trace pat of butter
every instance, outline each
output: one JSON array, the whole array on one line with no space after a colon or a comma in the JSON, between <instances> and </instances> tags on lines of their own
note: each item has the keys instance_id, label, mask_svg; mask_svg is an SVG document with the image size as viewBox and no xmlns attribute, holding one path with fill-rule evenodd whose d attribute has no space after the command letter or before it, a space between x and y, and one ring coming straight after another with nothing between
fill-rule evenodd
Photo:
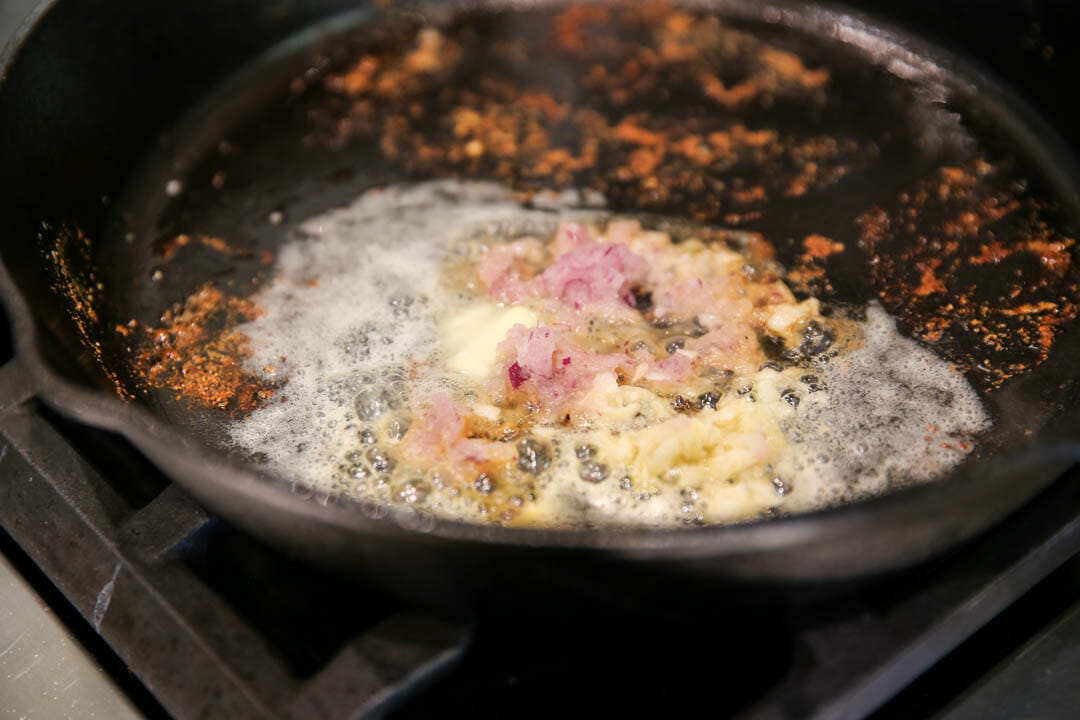
<instances>
[{"instance_id":1,"label":"pat of butter","mask_svg":"<svg viewBox=\"0 0 1080 720\"><path fill-rule=\"evenodd\" d=\"M514 325L521 324L527 327L536 326L539 317L530 310L522 306L501 307L492 303L481 302L469 306L444 321L441 327L442 343L447 355L446 365L449 370L477 378L487 377L492 369L498 344L504 340L507 333Z\"/></svg>"}]
</instances>

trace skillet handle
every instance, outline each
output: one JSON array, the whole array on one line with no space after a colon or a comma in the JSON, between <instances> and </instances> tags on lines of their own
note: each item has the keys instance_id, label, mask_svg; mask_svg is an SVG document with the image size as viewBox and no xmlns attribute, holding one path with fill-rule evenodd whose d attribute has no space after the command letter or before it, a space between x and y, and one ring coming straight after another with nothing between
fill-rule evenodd
<instances>
[{"instance_id":1,"label":"skillet handle","mask_svg":"<svg viewBox=\"0 0 1080 720\"><path fill-rule=\"evenodd\" d=\"M0 416L4 416L13 410L23 405L37 395L39 389L34 377L20 357L16 356L0 367Z\"/></svg>"},{"instance_id":2,"label":"skillet handle","mask_svg":"<svg viewBox=\"0 0 1080 720\"><path fill-rule=\"evenodd\" d=\"M0 258L0 310L6 314L9 324L12 357L0 367L0 417L5 416L31 399L42 395L48 384L48 373L36 349L37 325L27 301L15 284L2 258Z\"/></svg>"}]
</instances>

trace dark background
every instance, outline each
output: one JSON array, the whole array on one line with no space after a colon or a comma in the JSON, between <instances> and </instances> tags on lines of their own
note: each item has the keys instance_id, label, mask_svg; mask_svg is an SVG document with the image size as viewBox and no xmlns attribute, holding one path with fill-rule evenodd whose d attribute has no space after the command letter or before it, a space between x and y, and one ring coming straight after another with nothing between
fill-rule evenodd
<instances>
[{"instance_id":1,"label":"dark background","mask_svg":"<svg viewBox=\"0 0 1080 720\"><path fill-rule=\"evenodd\" d=\"M1070 0L909 0L881 2L866 1L844 3L851 7L883 17L903 28L907 28L978 63L1031 103L1070 143L1074 150L1080 145L1075 84L1076 71L1080 68L1080 47L1074 39L1080 24L1080 4Z\"/></svg>"}]
</instances>

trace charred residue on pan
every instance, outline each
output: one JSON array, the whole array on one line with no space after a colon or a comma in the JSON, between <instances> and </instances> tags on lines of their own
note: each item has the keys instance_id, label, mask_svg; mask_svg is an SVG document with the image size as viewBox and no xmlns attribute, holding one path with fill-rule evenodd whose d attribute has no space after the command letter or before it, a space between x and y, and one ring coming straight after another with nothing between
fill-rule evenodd
<instances>
[{"instance_id":1,"label":"charred residue on pan","mask_svg":"<svg viewBox=\"0 0 1080 720\"><path fill-rule=\"evenodd\" d=\"M831 185L874 158L876 148L846 136L814 131L812 119L828 104L829 70L806 65L798 55L728 25L718 17L653 3L616 6L572 6L560 12L528 14L490 30L491 16L465 14L442 31L431 27L389 30L381 49L369 50L339 63L316 64L320 69L294 81L292 91L309 118L308 144L340 148L355 142L377 143L384 157L416 176L485 178L502 181L529 199L536 193L575 187L601 192L613 207L643 211L675 211L696 221L743 225L759 219L773 197L795 198ZM807 121L784 128L764 122L783 115Z\"/></svg>"},{"instance_id":2,"label":"charred residue on pan","mask_svg":"<svg viewBox=\"0 0 1080 720\"><path fill-rule=\"evenodd\" d=\"M251 300L228 295L212 283L200 286L182 302L163 311L158 327L141 328L143 338L133 353L132 364L144 387L170 390L178 398L200 407L225 411L235 414L245 414L268 402L281 384L262 379L243 365L251 353L248 337L234 328L242 322L253 319L260 311Z\"/></svg>"},{"instance_id":3,"label":"charred residue on pan","mask_svg":"<svg viewBox=\"0 0 1080 720\"><path fill-rule=\"evenodd\" d=\"M170 392L176 400L191 406L243 416L274 398L282 383L265 371L261 374L244 367L251 354L248 337L234 328L256 317L260 311L255 302L215 281L200 282L183 300L166 307L154 321L141 323L131 318L122 329L129 340L125 347L138 390L146 396L158 391ZM273 262L273 256L264 250L257 255L251 248L233 243L217 234L193 233L167 234L156 242L153 254L157 264L151 279L156 282L168 272L170 263L206 263L208 267L216 267L221 261L234 262L241 260L266 266Z\"/></svg>"},{"instance_id":4,"label":"charred residue on pan","mask_svg":"<svg viewBox=\"0 0 1080 720\"><path fill-rule=\"evenodd\" d=\"M161 260L166 261L173 259L182 248L200 246L207 248L228 257L250 257L253 253L252 249L234 246L221 237L216 235L179 233L165 238L160 243L156 254Z\"/></svg>"},{"instance_id":5,"label":"charred residue on pan","mask_svg":"<svg viewBox=\"0 0 1080 720\"><path fill-rule=\"evenodd\" d=\"M121 398L149 397L156 391L168 391L185 404L243 415L268 402L283 383L264 379L243 366L250 353L247 337L233 328L239 324L256 316L259 311L253 301L228 294L210 282L199 285L187 298L165 309L155 324L141 324L132 319L112 327L124 356L121 363L106 355L108 344L102 342L105 321L102 310L104 287L98 276L93 256L91 239L83 230L44 224L38 238L48 249L45 254L53 275L53 289L63 301L83 347L91 355L83 365L100 372ZM169 261L180 249L192 244L233 257L247 253L214 236L178 236L159 248L158 257Z\"/></svg>"},{"instance_id":6,"label":"charred residue on pan","mask_svg":"<svg viewBox=\"0 0 1080 720\"><path fill-rule=\"evenodd\" d=\"M981 385L990 389L1046 360L1063 324L1075 319L1080 301L1080 274L1074 261L1075 240L1061 233L1045 220L1048 207L1028 194L1026 184L980 158L963 165L943 167L904 192L889 210L877 206L859 216L859 247L870 255L869 267L875 291L885 307L899 318L915 336L937 347Z\"/></svg>"},{"instance_id":7,"label":"charred residue on pan","mask_svg":"<svg viewBox=\"0 0 1080 720\"><path fill-rule=\"evenodd\" d=\"M644 5L572 6L555 13L529 15L528 22L499 24L499 33L485 34L485 16L464 15L444 29L399 27L386 35L380 48L318 64L318 70L295 80L290 90L307 114L306 144L342 148L357 142L375 143L388 161L414 175L496 179L519 191L526 203L541 193L576 187L599 191L614 209L676 213L703 222L762 226L796 199L835 187L846 177L879 170L881 145L873 138L846 136L821 119L846 100L831 87L831 71L712 15L651 2ZM978 158L949 156L970 153L971 147L935 151L950 162L898 194L898 200L851 211L840 241L819 233L811 221L784 259L794 289L828 299L836 294L833 278L851 273L854 260L871 279L870 289L910 332L929 343L987 390L1045 360L1061 325L1075 318L1078 293L1069 239L1045 221L1045 204L1025 193L1024 182ZM538 58L551 68L535 71Z\"/></svg>"},{"instance_id":8,"label":"charred residue on pan","mask_svg":"<svg viewBox=\"0 0 1080 720\"><path fill-rule=\"evenodd\" d=\"M91 240L82 229L42 222L38 237L51 274L52 289L60 297L84 351L90 355L84 366L99 372L106 382L122 397L129 399L135 397L104 355L101 339L102 325L99 308L104 287L94 266ZM126 332L126 328L117 326L117 332Z\"/></svg>"},{"instance_id":9,"label":"charred residue on pan","mask_svg":"<svg viewBox=\"0 0 1080 720\"><path fill-rule=\"evenodd\" d=\"M422 26L413 16L368 26L358 42L344 42L316 59L273 103L274 113L286 108L300 124L289 126L314 158L338 154L337 168L359 149L374 150L395 176L497 179L539 206L546 194L572 188L602 192L611 211L654 213L758 230L762 249L774 245L793 288L806 294L858 303L876 295L914 333L988 389L1044 360L1062 325L1075 317L1078 295L1071 239L1054 230L1042 203L1022 188L1017 172L994 169L971 157L896 164L919 151L886 127L900 99L863 102L862 92L878 81L906 85L882 72L844 89L844 73L861 72L783 30L763 34L709 14L657 5L573 6L560 11L462 12L440 29ZM231 333L243 314L222 312L185 315L184 305L200 302L197 287L191 297L144 324L116 326L132 357L153 358L157 332L173 333L179 320L220 323L215 332ZM227 232L201 233L198 225L174 227L158 247L159 262L188 264L195 253L232 249ZM141 393L164 389L204 407L221 407L220 392L184 385L154 364L132 360ZM217 191L245 181L226 164L244 162L242 149L221 153L205 184ZM202 344L159 349L181 374L188 360L208 369ZM881 105L882 123L866 127L852 105ZM73 309L86 304L78 289L59 287ZM266 267L274 261L270 250L260 250L252 261ZM230 293L249 294L258 282L242 290L222 285L226 304ZM246 387L273 389L252 375Z\"/></svg>"},{"instance_id":10,"label":"charred residue on pan","mask_svg":"<svg viewBox=\"0 0 1080 720\"><path fill-rule=\"evenodd\" d=\"M809 295L829 295L835 291L826 269L828 258L846 252L846 244L817 233L812 233L802 239L792 266L784 278L794 290Z\"/></svg>"}]
</instances>

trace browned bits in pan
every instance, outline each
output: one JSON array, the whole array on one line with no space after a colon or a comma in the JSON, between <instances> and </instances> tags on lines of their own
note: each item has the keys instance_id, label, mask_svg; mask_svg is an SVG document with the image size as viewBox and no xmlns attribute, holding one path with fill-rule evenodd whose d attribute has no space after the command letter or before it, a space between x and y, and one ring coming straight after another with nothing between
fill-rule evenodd
<instances>
[{"instance_id":1,"label":"browned bits in pan","mask_svg":"<svg viewBox=\"0 0 1080 720\"><path fill-rule=\"evenodd\" d=\"M803 245L806 250L805 257L816 259L824 259L831 255L845 251L845 244L836 242L827 237L817 234L812 234L805 237L803 241Z\"/></svg>"},{"instance_id":2,"label":"browned bits in pan","mask_svg":"<svg viewBox=\"0 0 1080 720\"><path fill-rule=\"evenodd\" d=\"M52 288L61 299L77 333L84 351L91 356L87 366L99 369L107 382L112 385L120 396L127 398L132 397L115 371L110 368L103 355L100 333L100 322L98 307L103 287L97 276L92 260L91 240L82 230L65 227L54 228L51 224L43 221L38 237L49 249L45 253L52 275ZM131 329L119 325L116 329L126 336Z\"/></svg>"},{"instance_id":3,"label":"browned bits in pan","mask_svg":"<svg viewBox=\"0 0 1080 720\"><path fill-rule=\"evenodd\" d=\"M1080 277L1072 257L1075 240L1053 229L1044 218L1047 209L983 159L958 167L944 167L900 196L893 211L873 208L860 216L860 246L870 254L870 271L879 299L921 339L942 345L956 363L991 388L1045 360L1061 325L1077 317Z\"/></svg>"},{"instance_id":4,"label":"browned bits in pan","mask_svg":"<svg viewBox=\"0 0 1080 720\"><path fill-rule=\"evenodd\" d=\"M653 3L617 7L576 6L500 32L493 41L482 40L467 17L445 29L399 29L377 48L360 51L347 63L329 66L322 78L304 78L294 88L307 110L309 144L342 147L354 141L374 144L385 158L412 174L430 177L468 177L498 180L525 194L577 186L603 192L614 208L661 211L678 208L696 220L739 225L761 219L770 197L799 197L835 183L854 167L864 165L876 151L847 138L816 134L800 136L754 125L762 110L786 101L807 114L826 103L830 76L826 69L807 67L802 58L710 16ZM537 62L554 66L551 73L531 72Z\"/></svg>"},{"instance_id":5,"label":"browned bits in pan","mask_svg":"<svg viewBox=\"0 0 1080 720\"><path fill-rule=\"evenodd\" d=\"M251 354L246 335L235 330L236 325L257 315L259 309L249 300L228 296L212 284L203 284L181 303L164 312L159 327L144 328L144 343L134 355L134 370L145 389L169 389L180 400L202 407L242 414L250 412L270 399L276 388L244 368L244 362Z\"/></svg>"},{"instance_id":6,"label":"browned bits in pan","mask_svg":"<svg viewBox=\"0 0 1080 720\"><path fill-rule=\"evenodd\" d=\"M822 291L831 293L834 289L828 276L826 263L829 257L842 253L847 249L844 244L819 234L812 234L805 237L801 244L805 251L795 257L795 263L786 276L786 280L796 291L808 294L816 294Z\"/></svg>"},{"instance_id":7,"label":"browned bits in pan","mask_svg":"<svg viewBox=\"0 0 1080 720\"><path fill-rule=\"evenodd\" d=\"M735 226L756 223L781 245L790 238L786 281L801 293L831 295L845 273L867 274L881 302L911 331L991 388L1046 359L1063 323L1077 316L1078 285L1074 241L1052 228L1046 207L1013 182L1014 176L981 159L943 167L876 206L854 205L841 222L857 232L808 224L785 235L776 229L777 208L802 207L802 221L813 222L813 202L851 173L878 173L879 149L867 134L856 142L834 126L813 121L843 104L841 68L821 68L815 61L708 14L653 3L608 7L586 5L528 14L528 22L496 24L496 32L484 34L485 13L461 13L443 29L423 27L408 19L382 23L359 45L337 58L323 57L288 86L287 105L300 117L305 147L372 149L397 176L489 179L501 182L527 202L537 194L574 187L601 192L612 210L668 212L700 222ZM208 293L201 288L145 337L164 331L169 342L140 349L133 328L117 329L122 345L136 347L138 389L165 388L198 405L244 411L272 390L240 370L247 343L231 329L243 319L242 299L218 297L216 311L207 306ZM126 391L101 357L95 282L89 262L65 263L66 255L89 254L89 239L67 232L56 241L55 281L87 349L123 395ZM219 237L191 232L166 238L155 250L157 259L185 262L196 249L238 258L252 253ZM773 257L767 239L757 234L751 251L760 263ZM255 257L263 266L274 263L274 251L264 249ZM224 141L217 147L224 158L240 152ZM188 342L196 325L207 327L206 334ZM853 257L865 255L868 265L855 270Z\"/></svg>"},{"instance_id":8,"label":"browned bits in pan","mask_svg":"<svg viewBox=\"0 0 1080 720\"><path fill-rule=\"evenodd\" d=\"M112 327L127 355L125 366L131 377L120 378L116 368L121 367L104 355L99 307L104 288L97 278L90 238L80 230L59 229L47 254L54 277L53 288L64 302L85 349L93 358L85 365L98 369L121 397L133 399L136 393L147 394L154 390L170 390L178 400L200 407L245 415L269 400L280 383L269 383L243 368L244 361L250 356L247 338L234 327L258 314L252 301L228 295L209 283L199 286L192 294L163 313L157 327L142 327L134 319ZM172 260L183 247L199 246L230 257L247 257L252 253L248 249L235 247L219 236L178 234L161 243L155 254L159 259ZM45 223L41 239L54 230Z\"/></svg>"},{"instance_id":9,"label":"browned bits in pan","mask_svg":"<svg viewBox=\"0 0 1080 720\"><path fill-rule=\"evenodd\" d=\"M171 237L161 243L157 250L156 256L164 260L170 260L177 254L180 249L196 244L227 256L238 257L248 257L253 253L248 249L234 246L219 236L201 234L193 235L182 233Z\"/></svg>"}]
</instances>

